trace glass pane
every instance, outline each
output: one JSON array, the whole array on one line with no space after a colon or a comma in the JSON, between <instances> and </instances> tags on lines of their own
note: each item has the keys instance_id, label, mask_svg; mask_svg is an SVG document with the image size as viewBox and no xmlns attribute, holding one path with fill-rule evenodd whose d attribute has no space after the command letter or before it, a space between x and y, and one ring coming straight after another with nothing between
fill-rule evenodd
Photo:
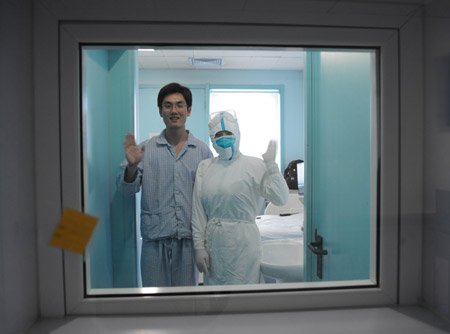
<instances>
[{"instance_id":1,"label":"glass pane","mask_svg":"<svg viewBox=\"0 0 450 334\"><path fill-rule=\"evenodd\" d=\"M308 50L297 48L247 48L153 47L154 51L138 51L138 47L83 47L82 68L82 102L84 211L101 219L85 253L87 295L191 293L210 291L240 291L297 289L342 286L373 286L377 284L377 261L378 173L376 163L378 159L378 110L376 54L375 50ZM164 111L158 109L157 97L162 87L171 82L179 82L189 88L193 97L190 115L186 117L186 129L208 146L208 113L225 109L235 109L242 134L241 152L261 159L270 139L278 139L276 162L290 189L286 206L277 206L266 200L253 220L259 235L257 243L262 251L260 268L263 279L259 284L245 284L205 285L201 274L193 284L176 286L162 284L146 285L141 278L143 271L159 271L149 260L142 261L142 246L148 236L141 226L141 214L148 214L142 204L149 199L140 189L130 197L117 189L116 178L126 162L123 144L127 132L133 133L137 144L159 137L168 124L164 122ZM161 257L168 257L171 266L173 253L180 246L178 237L166 236L158 238ZM190 58L197 53L205 56L202 67L193 67ZM176 198L178 189L172 185L163 187L164 194ZM158 179L176 177L167 170L158 174ZM341 276L332 274L334 265L347 275ZM167 146L176 161L178 156L176 148ZM187 182L194 183L196 165ZM317 236L322 238L322 249L328 254L321 254ZM322 267L322 278L318 277L319 259ZM254 87L278 87L258 90ZM223 59L212 64L211 58ZM246 87L238 92L235 87ZM189 234L181 239L191 239ZM351 243L351 249L343 247Z\"/></svg>"}]
</instances>

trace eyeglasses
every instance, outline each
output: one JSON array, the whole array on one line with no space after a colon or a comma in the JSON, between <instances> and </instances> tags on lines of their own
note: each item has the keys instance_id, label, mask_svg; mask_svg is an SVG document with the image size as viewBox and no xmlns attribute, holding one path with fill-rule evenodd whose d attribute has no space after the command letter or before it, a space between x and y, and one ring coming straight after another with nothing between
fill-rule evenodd
<instances>
[{"instance_id":1,"label":"eyeglasses","mask_svg":"<svg viewBox=\"0 0 450 334\"><path fill-rule=\"evenodd\" d=\"M180 110L184 109L187 105L185 102L178 102L174 103L166 102L162 104L162 109L166 112L170 112L173 108L176 110Z\"/></svg>"}]
</instances>

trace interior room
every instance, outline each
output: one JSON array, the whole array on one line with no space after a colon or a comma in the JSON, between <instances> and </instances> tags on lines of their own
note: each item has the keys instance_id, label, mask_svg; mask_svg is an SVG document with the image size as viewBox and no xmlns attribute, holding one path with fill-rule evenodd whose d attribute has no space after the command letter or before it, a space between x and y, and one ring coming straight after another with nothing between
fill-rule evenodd
<instances>
[{"instance_id":1,"label":"interior room","mask_svg":"<svg viewBox=\"0 0 450 334\"><path fill-rule=\"evenodd\" d=\"M277 215L266 213L268 201L259 211L255 221L261 235L263 275L270 266L272 277L265 275L265 281L313 281L314 262L308 257L306 247L313 236L307 231L316 229L319 222L329 230L326 239L340 249L341 259L335 256L323 266L328 281L368 279L375 276L376 235L375 230L376 183L377 136L375 82L376 52L370 49L304 50L299 48L189 47L184 46L126 47L89 45L83 49L82 65L83 137L84 211L101 219L88 248L86 266L91 288L119 288L142 287L140 267L142 244L140 215L131 221L120 218L128 215L128 206L121 207L120 201L127 201L114 186L102 186L113 184L119 165L123 159L122 147L112 144L125 135L122 124L135 120L131 130L139 143L158 135L164 123L155 109L158 91L168 82L183 81L193 93L192 111L186 122L189 131L213 148L207 131L209 115L222 110L233 110L240 123L240 152L257 158L264 154L269 137L275 139L279 146L276 162L286 178L286 167L296 161L293 171L302 170L301 175L294 175L295 182L289 186L292 206L277 209ZM352 205L326 200L327 195L337 191ZM290 257L299 258L277 273L272 270ZM312 193L314 197L314 214L304 208L305 196L307 204ZM140 213L141 197L139 192L135 198L136 212ZM332 145L321 138L321 133L332 139ZM333 212L333 218L318 214L327 211ZM352 218L345 213L351 210L357 218ZM121 242L124 229L129 237ZM130 94L119 93L118 86ZM341 184L332 180L347 180ZM110 170L109 181L105 170ZM289 278L280 276L289 272ZM325 152L324 159L317 158ZM326 187L326 194L319 191ZM136 243L136 248L127 246Z\"/></svg>"},{"instance_id":2,"label":"interior room","mask_svg":"<svg viewBox=\"0 0 450 334\"><path fill-rule=\"evenodd\" d=\"M328 333L345 332L372 333L450 333L450 297L448 192L450 188L448 148L450 68L450 4L444 0L414 0L226 1L97 1L7 0L1 2L1 127L3 132L0 197L0 333L124 333L145 332L240 333L245 332ZM138 143L157 137L165 126L156 102L159 89L169 82L180 82L191 88L194 103L186 127L215 153L207 124L214 112L233 109L241 125L241 152L262 159L270 138L277 141L275 161L282 175L292 161L301 172L289 192L292 203L281 209L266 200L255 218L262 247L261 284L206 285L201 277L195 286L170 287L144 286L141 280L141 194L125 198L116 189L115 179L124 157L122 142L127 132L134 132ZM67 207L100 218L85 252L78 253L50 245L50 241ZM284 256L269 259L269 255L282 249ZM291 263L280 265L288 257Z\"/></svg>"}]
</instances>

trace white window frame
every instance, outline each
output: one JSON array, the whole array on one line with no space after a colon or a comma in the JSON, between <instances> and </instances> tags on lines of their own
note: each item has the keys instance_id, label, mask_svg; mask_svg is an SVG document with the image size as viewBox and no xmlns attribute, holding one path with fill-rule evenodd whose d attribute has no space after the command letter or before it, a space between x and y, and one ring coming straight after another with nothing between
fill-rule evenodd
<instances>
[{"instance_id":1,"label":"white window frame","mask_svg":"<svg viewBox=\"0 0 450 334\"><path fill-rule=\"evenodd\" d=\"M48 212L40 212L38 219L39 234L41 238L50 237L55 225L46 221L46 217L58 217L65 207L82 210L81 177L82 173L80 143L80 45L87 44L150 44L187 44L218 45L217 36L224 36L220 43L251 46L288 46L376 48L380 50L379 92L380 96L380 176L379 275L378 286L368 288L342 287L322 289L289 290L264 292L259 291L224 293L214 293L144 296L89 298L84 295L83 257L70 252L62 252L62 259L52 253L40 269L43 315L59 313L63 302L64 314L76 315L83 314L202 313L264 311L396 304L399 300L399 191L400 122L399 113L399 40L395 29L325 28L321 27L205 24L179 24L176 29L167 29L171 25L162 23L146 24L125 24L79 23L62 22L59 27L59 104L56 108L61 122L57 125L60 136L60 145L45 145L46 134L44 130L48 125L38 121L38 153L45 151L46 164L60 166L61 183L60 206L56 205ZM58 274L57 280L62 281L63 294L52 293L50 284L55 272L52 268L62 264L62 271L57 270ZM40 254L50 254L47 243L39 242ZM46 171L38 168L37 177L46 177ZM53 294L58 298L54 305L49 305ZM44 105L40 104L40 115L45 117ZM58 198L57 194L50 192L48 199ZM47 116L54 112L56 106L51 106ZM58 86L58 80L49 83ZM45 273L45 268L50 268L49 273ZM41 72L38 77L45 77Z\"/></svg>"}]
</instances>

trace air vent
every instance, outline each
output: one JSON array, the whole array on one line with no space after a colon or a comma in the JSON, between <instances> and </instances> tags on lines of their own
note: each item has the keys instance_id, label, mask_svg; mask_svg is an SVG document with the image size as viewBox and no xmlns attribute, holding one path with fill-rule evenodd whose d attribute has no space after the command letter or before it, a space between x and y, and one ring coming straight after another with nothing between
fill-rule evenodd
<instances>
[{"instance_id":1,"label":"air vent","mask_svg":"<svg viewBox=\"0 0 450 334\"><path fill-rule=\"evenodd\" d=\"M191 66L196 67L219 67L223 66L224 62L223 58L189 58L189 59Z\"/></svg>"}]
</instances>

